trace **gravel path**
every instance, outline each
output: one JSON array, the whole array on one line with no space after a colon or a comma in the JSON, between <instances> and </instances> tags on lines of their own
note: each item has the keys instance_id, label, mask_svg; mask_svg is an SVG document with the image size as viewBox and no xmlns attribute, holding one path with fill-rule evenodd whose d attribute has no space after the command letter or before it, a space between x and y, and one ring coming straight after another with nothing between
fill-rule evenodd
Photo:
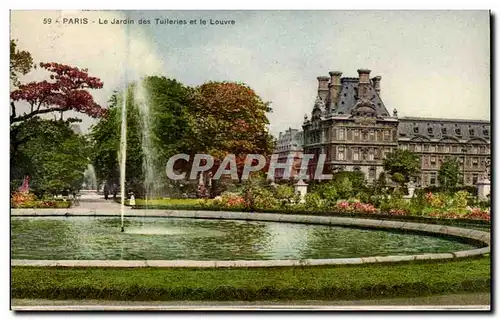
<instances>
[{"instance_id":1,"label":"gravel path","mask_svg":"<svg viewBox=\"0 0 500 320\"><path fill-rule=\"evenodd\" d=\"M80 300L47 300L13 299L11 309L17 311L62 310L137 310L141 311L152 310L235 310L239 309L250 310L260 309L275 310L291 309L318 310L406 310L411 309L424 310L451 309L490 310L490 293L471 293L469 294L461 294L408 298L378 299L374 300L336 301L281 301L277 302L263 301L248 302L242 301L232 301L228 302L210 301L126 301Z\"/></svg>"}]
</instances>

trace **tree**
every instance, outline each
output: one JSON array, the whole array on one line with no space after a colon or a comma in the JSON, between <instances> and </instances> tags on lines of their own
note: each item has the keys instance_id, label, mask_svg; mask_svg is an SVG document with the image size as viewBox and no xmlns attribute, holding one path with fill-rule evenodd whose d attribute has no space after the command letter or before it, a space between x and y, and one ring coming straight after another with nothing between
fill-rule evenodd
<instances>
[{"instance_id":1,"label":"tree","mask_svg":"<svg viewBox=\"0 0 500 320\"><path fill-rule=\"evenodd\" d=\"M342 180L347 179L350 181L353 189L358 190L363 189L365 186L365 176L363 172L361 171L341 171L333 174L332 180L337 184L341 182Z\"/></svg>"},{"instance_id":2,"label":"tree","mask_svg":"<svg viewBox=\"0 0 500 320\"><path fill-rule=\"evenodd\" d=\"M191 142L192 148L192 153L206 153L214 156L214 165L212 169L212 174L217 171L222 161L227 154L234 154L236 158L237 173L240 180L247 154L260 154L268 157L272 151L273 140L267 129L268 122L267 115L271 110L268 102L264 102L251 88L244 84L231 82L208 82L195 89L194 102L190 108L193 129ZM217 188L219 182L215 181L211 188ZM212 196L216 194L211 192Z\"/></svg>"},{"instance_id":3,"label":"tree","mask_svg":"<svg viewBox=\"0 0 500 320\"><path fill-rule=\"evenodd\" d=\"M416 177L420 170L420 158L415 154L408 150L396 149L396 150L388 154L384 160L383 165L385 171L390 174L393 181L397 182L403 186L405 182L408 182L412 177Z\"/></svg>"},{"instance_id":4,"label":"tree","mask_svg":"<svg viewBox=\"0 0 500 320\"><path fill-rule=\"evenodd\" d=\"M438 180L440 185L446 190L456 187L461 180L461 174L460 165L456 157L452 157L445 160L440 167L438 174Z\"/></svg>"},{"instance_id":5,"label":"tree","mask_svg":"<svg viewBox=\"0 0 500 320\"><path fill-rule=\"evenodd\" d=\"M45 120L35 117L20 124L18 132L20 136L26 135L30 137L19 149L15 157L11 159L11 177L12 187L17 187L26 175L30 176L30 187L36 194L41 195L48 193L55 194L65 189L78 190L83 180L83 175L88 163L89 149L85 137L75 134L66 121Z\"/></svg>"},{"instance_id":6,"label":"tree","mask_svg":"<svg viewBox=\"0 0 500 320\"><path fill-rule=\"evenodd\" d=\"M192 94L191 89L174 80L155 76L146 78L141 82L133 83L128 86L125 100L127 109L127 148L126 175L127 187L134 190L135 194L141 196L147 192L151 196L158 192L155 188L164 188L166 183L165 165L168 158L177 153L191 153L192 131L188 108ZM91 130L94 154L93 160L98 180L119 184L119 162L118 157L121 135L121 109L124 99L124 93L115 93L110 100L109 116L100 120ZM154 182L154 186L145 184Z\"/></svg>"},{"instance_id":7,"label":"tree","mask_svg":"<svg viewBox=\"0 0 500 320\"><path fill-rule=\"evenodd\" d=\"M118 185L120 182L120 161L119 157L121 133L121 112L124 98L126 102L127 116L127 140L126 163L126 175L127 187L134 190L135 193L139 195L143 194L143 188L144 174L142 165L143 161L141 132L139 111L134 103L132 87L128 87L126 91L121 93L116 93L111 97L110 102L108 116L100 120L96 125L92 126L90 136L92 143L92 151L91 160L94 166L98 180L109 185Z\"/></svg>"},{"instance_id":8,"label":"tree","mask_svg":"<svg viewBox=\"0 0 500 320\"><path fill-rule=\"evenodd\" d=\"M17 44L16 40L10 40L10 78L12 85L16 86L19 85L19 79L18 81L19 76L27 74L31 69L35 67L34 62L33 64L33 59L30 52L23 50L17 50Z\"/></svg>"},{"instance_id":9,"label":"tree","mask_svg":"<svg viewBox=\"0 0 500 320\"><path fill-rule=\"evenodd\" d=\"M103 87L102 81L98 78L89 76L87 69L81 69L53 62L54 63L40 63L40 67L51 73L50 78L50 82L46 80L24 84L19 84L16 90L12 91L10 95L11 101L11 110L10 121L11 125L31 118L35 116L55 112L61 112L61 120L63 112L71 110L83 113L92 117L99 117L105 115L106 110L97 104L90 93L86 89L99 89ZM24 102L28 104L30 108L29 112L17 115L15 102Z\"/></svg>"},{"instance_id":10,"label":"tree","mask_svg":"<svg viewBox=\"0 0 500 320\"><path fill-rule=\"evenodd\" d=\"M272 150L272 137L267 130L268 121L266 113L271 112L270 104L265 102L250 88L243 84L228 82L208 82L196 88L195 100L190 111L196 121L194 128L194 149L200 152L205 152L221 160L229 153L239 156L245 156L252 153L256 153L264 155L270 154Z\"/></svg>"}]
</instances>

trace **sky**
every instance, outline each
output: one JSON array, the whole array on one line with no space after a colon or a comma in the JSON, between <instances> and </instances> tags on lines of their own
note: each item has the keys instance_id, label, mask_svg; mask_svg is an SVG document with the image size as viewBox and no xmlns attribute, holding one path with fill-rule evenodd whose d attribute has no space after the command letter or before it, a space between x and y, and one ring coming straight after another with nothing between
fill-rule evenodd
<instances>
[{"instance_id":1,"label":"sky","mask_svg":"<svg viewBox=\"0 0 500 320\"><path fill-rule=\"evenodd\" d=\"M269 101L273 110L269 115L271 133L276 134L289 128L301 128L305 113L310 114L316 97L318 76L328 76L328 71L341 71L345 77L357 77L357 69L371 69L371 76L381 76L381 96L389 112L397 108L399 116L408 116L490 120L490 36L488 11L126 11L11 11L11 38L18 40L19 48L30 51L36 62L57 62L88 69L90 74L103 79L104 89L92 91L97 102L105 107L113 91L122 88L124 83L148 75L163 75L193 86L209 81L236 81L246 83L265 101ZM72 25L54 22L66 18L87 18L89 23ZM47 76L40 71L35 71L23 77L22 81L40 80ZM156 24L155 19L186 20L187 24ZM136 24L110 24L112 19L133 19ZM235 20L233 25L211 25L210 21ZM85 118L80 127L85 131L95 120ZM139 24L139 19L150 20L151 24ZM52 19L50 24L44 24L43 19ZM205 20L205 25L200 25L200 19Z\"/></svg>"}]
</instances>

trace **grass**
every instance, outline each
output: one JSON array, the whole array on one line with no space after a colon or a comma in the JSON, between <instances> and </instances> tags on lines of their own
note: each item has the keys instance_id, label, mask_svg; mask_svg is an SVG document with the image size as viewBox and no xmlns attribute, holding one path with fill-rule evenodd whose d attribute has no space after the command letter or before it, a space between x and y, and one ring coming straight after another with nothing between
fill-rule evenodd
<instances>
[{"instance_id":1,"label":"grass","mask_svg":"<svg viewBox=\"0 0 500 320\"><path fill-rule=\"evenodd\" d=\"M336 266L226 269L102 268L12 267L12 278L11 282L12 298L23 299L91 299L112 300L173 301L190 300L223 301L237 300L242 301L269 300L312 300L316 299L329 300L389 298L398 297L412 297L436 294L447 294L469 292L490 292L490 256L479 258L446 262L440 261L354 266Z\"/></svg>"}]
</instances>

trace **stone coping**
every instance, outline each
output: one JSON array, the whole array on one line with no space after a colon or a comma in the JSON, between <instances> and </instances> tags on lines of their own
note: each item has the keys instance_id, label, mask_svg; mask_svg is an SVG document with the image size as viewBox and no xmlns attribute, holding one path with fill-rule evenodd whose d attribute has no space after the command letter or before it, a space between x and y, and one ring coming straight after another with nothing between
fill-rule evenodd
<instances>
[{"instance_id":1,"label":"stone coping","mask_svg":"<svg viewBox=\"0 0 500 320\"><path fill-rule=\"evenodd\" d=\"M440 235L457 237L482 243L484 247L469 250L446 253L429 253L413 255L380 256L353 258L316 259L288 260L244 260L224 261L168 260L11 260L11 266L77 267L125 267L210 268L233 267L273 267L296 266L343 265L429 260L444 260L477 256L490 253L490 233L482 231L449 226L397 221L340 217L316 216L267 213L255 213L212 211L173 210L136 210L132 212L127 210L126 217L164 217L187 218L262 221L315 224L358 227L364 228L405 230ZM105 210L83 209L11 209L11 216L121 216L116 210Z\"/></svg>"}]
</instances>

